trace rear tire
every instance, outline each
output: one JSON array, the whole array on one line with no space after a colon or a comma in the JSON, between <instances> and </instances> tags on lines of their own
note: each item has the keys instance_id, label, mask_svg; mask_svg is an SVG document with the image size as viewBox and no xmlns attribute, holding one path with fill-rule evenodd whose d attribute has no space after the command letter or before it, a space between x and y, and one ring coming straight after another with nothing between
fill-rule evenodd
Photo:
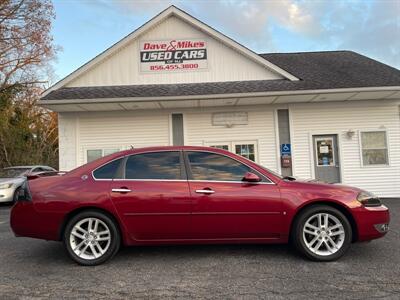
<instances>
[{"instance_id":1,"label":"rear tire","mask_svg":"<svg viewBox=\"0 0 400 300\"><path fill-rule=\"evenodd\" d=\"M91 210L82 212L71 218L67 224L64 232L63 239L64 245L69 256L76 262L81 265L88 266L93 266L101 264L112 258L118 251L120 246L120 234L116 223L108 216L101 212Z\"/></svg>"},{"instance_id":2,"label":"rear tire","mask_svg":"<svg viewBox=\"0 0 400 300\"><path fill-rule=\"evenodd\" d=\"M339 259L346 252L350 245L352 240L352 229L348 220L344 214L338 210L330 206L324 205L315 205L304 210L296 218L293 225L291 235L292 241L297 250L310 259L316 261L333 261Z\"/></svg>"}]
</instances>

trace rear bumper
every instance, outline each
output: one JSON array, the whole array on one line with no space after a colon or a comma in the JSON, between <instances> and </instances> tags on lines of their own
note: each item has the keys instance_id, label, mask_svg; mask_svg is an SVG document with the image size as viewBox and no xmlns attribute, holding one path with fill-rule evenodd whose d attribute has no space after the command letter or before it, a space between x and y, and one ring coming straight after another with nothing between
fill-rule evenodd
<instances>
[{"instance_id":1,"label":"rear bumper","mask_svg":"<svg viewBox=\"0 0 400 300\"><path fill-rule=\"evenodd\" d=\"M58 230L62 219L62 216L58 214L41 213L36 210L33 203L30 201L18 201L12 208L10 216L10 224L15 236L19 236L36 238L48 240L59 240L59 234Z\"/></svg>"},{"instance_id":2,"label":"rear bumper","mask_svg":"<svg viewBox=\"0 0 400 300\"><path fill-rule=\"evenodd\" d=\"M356 220L358 231L358 241L366 241L379 238L384 236L387 232L387 230L383 230L385 226L381 225L389 224L390 218L389 209L384 205L376 207L361 207L356 209L354 216Z\"/></svg>"}]
</instances>

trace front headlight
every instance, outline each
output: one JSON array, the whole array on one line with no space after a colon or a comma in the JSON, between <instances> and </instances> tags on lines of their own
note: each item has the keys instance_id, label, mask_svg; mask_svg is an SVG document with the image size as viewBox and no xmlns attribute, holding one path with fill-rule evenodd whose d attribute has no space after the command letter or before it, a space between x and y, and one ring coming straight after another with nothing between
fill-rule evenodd
<instances>
[{"instance_id":1,"label":"front headlight","mask_svg":"<svg viewBox=\"0 0 400 300\"><path fill-rule=\"evenodd\" d=\"M357 199L358 201L365 206L369 207L380 206L381 204L381 202L379 198L372 193L366 191L362 191L358 194Z\"/></svg>"},{"instance_id":2,"label":"front headlight","mask_svg":"<svg viewBox=\"0 0 400 300\"><path fill-rule=\"evenodd\" d=\"M0 189L7 189L12 187L14 185L11 183L6 183L4 184L0 184Z\"/></svg>"}]
</instances>

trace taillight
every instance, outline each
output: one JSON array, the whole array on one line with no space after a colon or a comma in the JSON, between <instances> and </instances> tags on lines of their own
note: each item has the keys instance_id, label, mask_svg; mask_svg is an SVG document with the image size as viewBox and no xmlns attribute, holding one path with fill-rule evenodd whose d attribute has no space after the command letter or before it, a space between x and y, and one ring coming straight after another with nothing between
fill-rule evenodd
<instances>
[{"instance_id":1,"label":"taillight","mask_svg":"<svg viewBox=\"0 0 400 300\"><path fill-rule=\"evenodd\" d=\"M31 194L29 188L28 180L26 178L25 180L20 188L17 192L17 201L31 201L32 199Z\"/></svg>"}]
</instances>

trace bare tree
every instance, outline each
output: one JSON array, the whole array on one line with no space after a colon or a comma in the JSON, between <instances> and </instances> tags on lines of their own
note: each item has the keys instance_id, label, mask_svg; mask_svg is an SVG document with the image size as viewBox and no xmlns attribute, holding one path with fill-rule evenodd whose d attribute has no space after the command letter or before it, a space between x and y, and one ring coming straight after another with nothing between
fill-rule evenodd
<instances>
[{"instance_id":1,"label":"bare tree","mask_svg":"<svg viewBox=\"0 0 400 300\"><path fill-rule=\"evenodd\" d=\"M42 82L42 73L46 66L54 57L57 49L53 44L53 39L50 33L51 29L51 23L55 16L52 3L48 0L0 0L0 92L5 89L11 88L15 85L22 85L24 86Z\"/></svg>"},{"instance_id":2,"label":"bare tree","mask_svg":"<svg viewBox=\"0 0 400 300\"><path fill-rule=\"evenodd\" d=\"M42 91L43 84L46 80L51 60L55 57L57 49L53 44L53 39L51 33L51 25L55 16L51 0L0 0L0 167L21 164L45 163L50 165L57 166L58 144L57 115L35 105Z\"/></svg>"}]
</instances>

